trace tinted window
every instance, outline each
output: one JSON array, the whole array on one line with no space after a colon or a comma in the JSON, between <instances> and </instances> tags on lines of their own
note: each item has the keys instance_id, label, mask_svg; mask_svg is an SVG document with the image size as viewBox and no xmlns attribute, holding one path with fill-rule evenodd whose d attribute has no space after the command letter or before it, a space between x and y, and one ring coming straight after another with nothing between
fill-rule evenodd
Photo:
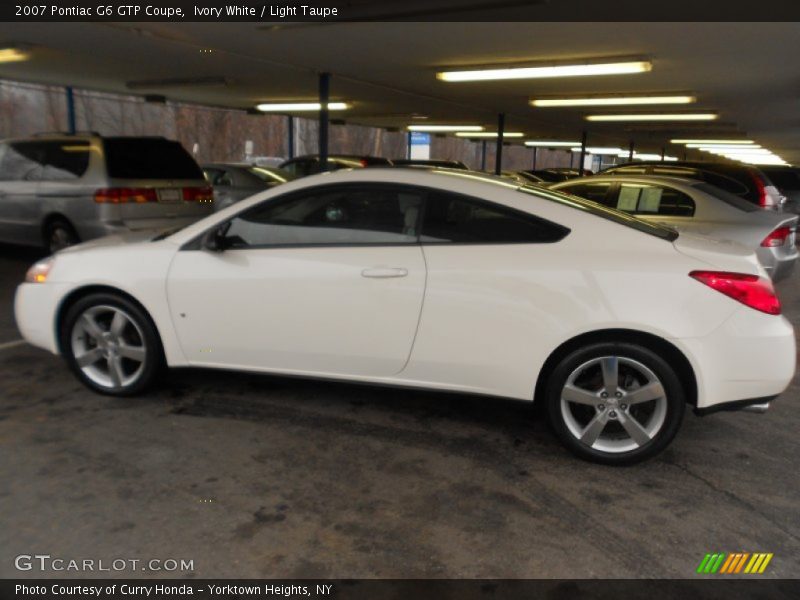
<instances>
[{"instance_id":1,"label":"tinted window","mask_svg":"<svg viewBox=\"0 0 800 600\"><path fill-rule=\"evenodd\" d=\"M0 164L0 179L5 180L14 181L31 180L36 178L41 169L44 158L44 145L39 142L17 142L9 145L2 157L2 164Z\"/></svg>"},{"instance_id":2,"label":"tinted window","mask_svg":"<svg viewBox=\"0 0 800 600\"><path fill-rule=\"evenodd\" d=\"M767 175L774 184L774 185L783 190L788 191L795 191L800 190L800 174L794 170L790 169L774 169L766 171Z\"/></svg>"},{"instance_id":3,"label":"tinted window","mask_svg":"<svg viewBox=\"0 0 800 600\"><path fill-rule=\"evenodd\" d=\"M189 153L177 142L159 138L105 138L103 141L108 173L111 178L134 179L203 179L203 173Z\"/></svg>"},{"instance_id":4,"label":"tinted window","mask_svg":"<svg viewBox=\"0 0 800 600\"><path fill-rule=\"evenodd\" d=\"M422 201L422 193L412 189L378 186L338 186L306 193L287 199L264 202L232 219L226 234L229 244L234 247L334 244L417 243L417 223Z\"/></svg>"},{"instance_id":5,"label":"tinted window","mask_svg":"<svg viewBox=\"0 0 800 600\"><path fill-rule=\"evenodd\" d=\"M745 212L753 212L761 210L759 206L752 203L744 199L740 196L731 193L712 185L705 183L699 183L694 186L700 190L724 202L733 207Z\"/></svg>"},{"instance_id":6,"label":"tinted window","mask_svg":"<svg viewBox=\"0 0 800 600\"><path fill-rule=\"evenodd\" d=\"M687 195L672 188L646 184L622 183L619 190L616 207L619 210L636 214L690 217L695 213L695 202Z\"/></svg>"},{"instance_id":7,"label":"tinted window","mask_svg":"<svg viewBox=\"0 0 800 600\"><path fill-rule=\"evenodd\" d=\"M213 185L216 185L216 180L225 172L221 169L217 168L206 167L202 169L205 177L207 181Z\"/></svg>"},{"instance_id":8,"label":"tinted window","mask_svg":"<svg viewBox=\"0 0 800 600\"><path fill-rule=\"evenodd\" d=\"M483 243L544 243L555 242L563 238L570 231L563 227L525 213L491 203L444 192L432 192L427 200L421 234L421 242Z\"/></svg>"},{"instance_id":9,"label":"tinted window","mask_svg":"<svg viewBox=\"0 0 800 600\"><path fill-rule=\"evenodd\" d=\"M296 177L303 177L311 174L315 171L316 163L317 162L305 159L297 160L285 163L280 168L287 171Z\"/></svg>"},{"instance_id":10,"label":"tinted window","mask_svg":"<svg viewBox=\"0 0 800 600\"><path fill-rule=\"evenodd\" d=\"M607 198L608 191L611 186L611 183L581 183L583 184L569 186L561 189L561 191L567 192L598 203L606 205L610 205L609 201Z\"/></svg>"},{"instance_id":11,"label":"tinted window","mask_svg":"<svg viewBox=\"0 0 800 600\"><path fill-rule=\"evenodd\" d=\"M704 174L704 180L708 183L721 189L736 195L743 196L748 194L749 190L748 186L736 180L724 175L706 171Z\"/></svg>"},{"instance_id":12,"label":"tinted window","mask_svg":"<svg viewBox=\"0 0 800 600\"><path fill-rule=\"evenodd\" d=\"M42 180L66 180L79 178L87 171L89 160L90 144L86 141L50 141L42 143L41 153L39 157L42 162L41 168L33 176Z\"/></svg>"}]
</instances>

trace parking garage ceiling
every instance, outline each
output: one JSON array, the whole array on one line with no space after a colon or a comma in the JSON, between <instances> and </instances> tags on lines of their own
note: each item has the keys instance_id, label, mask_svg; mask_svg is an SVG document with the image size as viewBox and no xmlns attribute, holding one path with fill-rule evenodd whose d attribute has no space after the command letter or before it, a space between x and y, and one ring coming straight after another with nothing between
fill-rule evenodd
<instances>
[{"instance_id":1,"label":"parking garage ceiling","mask_svg":"<svg viewBox=\"0 0 800 600\"><path fill-rule=\"evenodd\" d=\"M331 99L352 102L352 109L334 116L354 123L401 128L413 123L476 123L494 131L497 112L506 112L506 130L524 131L529 138L580 139L581 131L587 128L589 144L625 146L633 139L640 151L679 151L667 143L674 137L725 137L746 135L794 164L800 163L800 79L791 65L793 49L800 47L800 23L716 23L402 22L252 23L152 23L3 23L0 27L0 43L29 46L31 60L0 65L1 78L139 95L164 95L167 99L249 110L260 102L316 100L318 72L331 72ZM663 92L694 93L698 101L686 109L718 111L719 119L706 124L587 123L583 116L599 110L583 108L533 108L527 103L531 97ZM435 79L438 70L461 67L626 58L632 57L652 60L652 70L641 74L464 83L448 83Z\"/></svg>"}]
</instances>

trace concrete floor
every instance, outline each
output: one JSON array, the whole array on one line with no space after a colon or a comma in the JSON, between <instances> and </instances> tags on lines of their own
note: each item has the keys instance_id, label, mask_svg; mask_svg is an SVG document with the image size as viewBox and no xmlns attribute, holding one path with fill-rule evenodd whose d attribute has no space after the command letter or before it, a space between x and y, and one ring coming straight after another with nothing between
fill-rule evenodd
<instances>
[{"instance_id":1,"label":"concrete floor","mask_svg":"<svg viewBox=\"0 0 800 600\"><path fill-rule=\"evenodd\" d=\"M766 415L731 413L699 418L689 413L674 444L656 460L632 468L614 469L580 462L563 450L530 405L500 400L193 370L172 373L160 389L139 400L114 400L92 394L76 382L58 358L24 345L0 349L0 577L43 576L15 571L12 559L19 554L43 553L68 558L193 558L193 577L434 577L497 578L691 577L706 552L775 552L765 577L795 578L800 572L799 379ZM0 247L0 344L18 338L11 315L12 290L35 255ZM789 318L800 324L800 274L778 287ZM125 571L120 576L159 576Z\"/></svg>"}]
</instances>

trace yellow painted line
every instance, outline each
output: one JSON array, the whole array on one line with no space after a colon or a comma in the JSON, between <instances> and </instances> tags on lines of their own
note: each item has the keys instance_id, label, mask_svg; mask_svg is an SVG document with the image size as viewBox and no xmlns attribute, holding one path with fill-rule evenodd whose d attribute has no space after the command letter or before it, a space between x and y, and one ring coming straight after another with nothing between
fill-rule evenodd
<instances>
[{"instance_id":1,"label":"yellow painted line","mask_svg":"<svg viewBox=\"0 0 800 600\"><path fill-rule=\"evenodd\" d=\"M761 553L757 554L757 558L758 557L752 567L750 572L753 573L757 573L760 566L766 555L767 554Z\"/></svg>"},{"instance_id":2,"label":"yellow painted line","mask_svg":"<svg viewBox=\"0 0 800 600\"><path fill-rule=\"evenodd\" d=\"M758 558L759 555L757 553L752 555L752 557L744 571L744 573L750 573L754 564Z\"/></svg>"},{"instance_id":3,"label":"yellow painted line","mask_svg":"<svg viewBox=\"0 0 800 600\"><path fill-rule=\"evenodd\" d=\"M767 566L773 557L775 555L772 553L768 553L765 558L759 569L759 574L764 572Z\"/></svg>"},{"instance_id":4,"label":"yellow painted line","mask_svg":"<svg viewBox=\"0 0 800 600\"><path fill-rule=\"evenodd\" d=\"M749 553L743 553L743 554L736 567L735 572L736 573L738 574L742 569L747 559L750 555Z\"/></svg>"}]
</instances>

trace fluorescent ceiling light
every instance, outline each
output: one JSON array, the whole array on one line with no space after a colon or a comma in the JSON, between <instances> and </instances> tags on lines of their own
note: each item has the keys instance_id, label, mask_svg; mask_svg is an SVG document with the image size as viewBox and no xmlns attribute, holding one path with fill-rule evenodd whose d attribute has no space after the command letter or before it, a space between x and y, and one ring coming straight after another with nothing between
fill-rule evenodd
<instances>
[{"instance_id":1,"label":"fluorescent ceiling light","mask_svg":"<svg viewBox=\"0 0 800 600\"><path fill-rule=\"evenodd\" d=\"M740 161L748 164L757 165L786 165L789 163L778 157L773 158L755 159L739 159Z\"/></svg>"},{"instance_id":2,"label":"fluorescent ceiling light","mask_svg":"<svg viewBox=\"0 0 800 600\"><path fill-rule=\"evenodd\" d=\"M566 98L550 98L530 99L530 105L537 107L565 107L598 106L641 105L672 104L688 104L696 101L696 97L691 95L663 95L659 96L620 96L598 97Z\"/></svg>"},{"instance_id":3,"label":"fluorescent ceiling light","mask_svg":"<svg viewBox=\"0 0 800 600\"><path fill-rule=\"evenodd\" d=\"M761 146L757 144L686 144L686 148L694 148L702 150L709 149L754 149L761 148Z\"/></svg>"},{"instance_id":4,"label":"fluorescent ceiling light","mask_svg":"<svg viewBox=\"0 0 800 600\"><path fill-rule=\"evenodd\" d=\"M585 117L587 121L604 122L635 121L704 121L717 119L718 115L714 113L677 113L673 114L663 113L656 113L648 114L635 113L631 114L607 114L589 115Z\"/></svg>"},{"instance_id":5,"label":"fluorescent ceiling light","mask_svg":"<svg viewBox=\"0 0 800 600\"><path fill-rule=\"evenodd\" d=\"M662 160L661 154L653 153L633 153L633 159L638 160L654 161L658 160ZM629 158L629 151L624 151L617 154L621 158ZM669 156L665 156L662 158L666 161L678 161L677 157Z\"/></svg>"},{"instance_id":6,"label":"fluorescent ceiling light","mask_svg":"<svg viewBox=\"0 0 800 600\"><path fill-rule=\"evenodd\" d=\"M303 102L299 103L263 103L256 106L258 110L264 112L292 112L315 111L321 110L321 104L318 102ZM327 106L329 111L340 110L350 109L350 105L344 102L330 102Z\"/></svg>"},{"instance_id":7,"label":"fluorescent ceiling light","mask_svg":"<svg viewBox=\"0 0 800 600\"><path fill-rule=\"evenodd\" d=\"M408 131L425 132L457 132L461 131L466 132L480 132L484 130L483 126L471 125L409 125L407 128Z\"/></svg>"},{"instance_id":8,"label":"fluorescent ceiling light","mask_svg":"<svg viewBox=\"0 0 800 600\"><path fill-rule=\"evenodd\" d=\"M524 145L530 147L547 147L551 148L560 147L573 147L577 145L579 146L581 142L565 141L534 140L529 140L524 142Z\"/></svg>"},{"instance_id":9,"label":"fluorescent ceiling light","mask_svg":"<svg viewBox=\"0 0 800 600\"><path fill-rule=\"evenodd\" d=\"M669 143L676 144L703 144L707 145L714 144L754 144L753 140L739 140L709 139L672 139Z\"/></svg>"},{"instance_id":10,"label":"fluorescent ceiling light","mask_svg":"<svg viewBox=\"0 0 800 600\"><path fill-rule=\"evenodd\" d=\"M617 155L624 151L620 148L616 147L586 147L586 153L595 154L604 154L608 155L612 154ZM581 152L582 148L580 146L571 148L572 152Z\"/></svg>"},{"instance_id":11,"label":"fluorescent ceiling light","mask_svg":"<svg viewBox=\"0 0 800 600\"><path fill-rule=\"evenodd\" d=\"M18 62L27 60L31 57L31 53L25 50L20 49L18 48L8 47L6 48L0 48L0 63L14 62Z\"/></svg>"},{"instance_id":12,"label":"fluorescent ceiling light","mask_svg":"<svg viewBox=\"0 0 800 600\"><path fill-rule=\"evenodd\" d=\"M454 134L458 137L471 138L495 138L498 136L498 132L476 132L472 133L463 131L459 131ZM521 132L504 132L504 138L520 138L525 135Z\"/></svg>"},{"instance_id":13,"label":"fluorescent ceiling light","mask_svg":"<svg viewBox=\"0 0 800 600\"><path fill-rule=\"evenodd\" d=\"M739 149L704 149L703 151L714 154L768 154L772 153L767 149L763 148L743 148Z\"/></svg>"},{"instance_id":14,"label":"fluorescent ceiling light","mask_svg":"<svg viewBox=\"0 0 800 600\"><path fill-rule=\"evenodd\" d=\"M438 72L436 75L437 79L448 82L458 82L546 78L584 76L627 74L646 72L652 70L652 63L648 61L628 61L624 62L582 64L497 68L486 68L480 69Z\"/></svg>"}]
</instances>

